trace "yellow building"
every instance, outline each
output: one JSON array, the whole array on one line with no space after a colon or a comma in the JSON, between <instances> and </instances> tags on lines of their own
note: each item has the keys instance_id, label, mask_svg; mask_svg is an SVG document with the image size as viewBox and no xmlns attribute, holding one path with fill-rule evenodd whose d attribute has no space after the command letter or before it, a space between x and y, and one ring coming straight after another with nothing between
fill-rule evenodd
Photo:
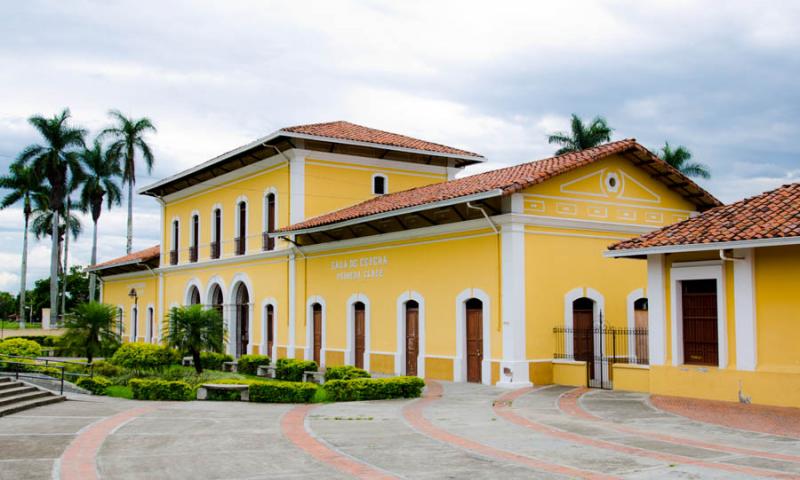
<instances>
[{"instance_id":1,"label":"yellow building","mask_svg":"<svg viewBox=\"0 0 800 480\"><path fill-rule=\"evenodd\" d=\"M125 257L95 267L103 280L103 300L132 312L131 289L143 288L137 304L154 304L159 341L169 307L185 304L221 305L228 332L228 351L235 355L251 352L281 357L314 358L324 365L356 364L374 372L513 386L553 382L581 384L610 375L607 364L591 362L576 340L554 338L553 328L633 327L639 306L646 304L647 269L642 262L620 262L602 256L608 245L693 216L720 203L712 196L630 139L596 148L457 179L454 175L465 166L484 161L478 154L343 122L289 127L140 190L161 202L163 233L157 267ZM147 341L147 329L139 325L127 338ZM126 332L131 332L130 314L125 318ZM117 271L121 263L136 271Z\"/></svg>"},{"instance_id":2,"label":"yellow building","mask_svg":"<svg viewBox=\"0 0 800 480\"><path fill-rule=\"evenodd\" d=\"M800 403L800 248L800 183L794 183L746 200L712 209L693 219L614 245L606 254L610 257L646 258L648 267L650 364L649 371L639 372L637 379L629 378L632 386L652 393L798 407Z\"/></svg>"}]
</instances>

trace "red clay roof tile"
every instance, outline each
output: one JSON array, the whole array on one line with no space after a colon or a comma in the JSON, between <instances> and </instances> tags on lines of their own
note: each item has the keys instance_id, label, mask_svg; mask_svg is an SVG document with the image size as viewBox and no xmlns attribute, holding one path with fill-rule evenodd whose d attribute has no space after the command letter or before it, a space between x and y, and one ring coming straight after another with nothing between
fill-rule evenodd
<instances>
[{"instance_id":1,"label":"red clay roof tile","mask_svg":"<svg viewBox=\"0 0 800 480\"><path fill-rule=\"evenodd\" d=\"M145 262L160 257L160 245L156 245L139 251L133 252L127 255L94 265L90 266L89 269L93 270L105 268L136 261Z\"/></svg>"}]
</instances>

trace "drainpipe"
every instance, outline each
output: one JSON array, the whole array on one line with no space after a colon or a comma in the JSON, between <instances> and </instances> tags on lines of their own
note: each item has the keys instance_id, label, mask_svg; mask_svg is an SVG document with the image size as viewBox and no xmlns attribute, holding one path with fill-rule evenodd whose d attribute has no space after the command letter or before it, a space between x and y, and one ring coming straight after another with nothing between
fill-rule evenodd
<instances>
[{"instance_id":1,"label":"drainpipe","mask_svg":"<svg viewBox=\"0 0 800 480\"><path fill-rule=\"evenodd\" d=\"M276 146L274 145L267 145L266 142L262 143L261 144L262 147L267 148L271 147L288 162L289 164L290 160L287 155Z\"/></svg>"},{"instance_id":2,"label":"drainpipe","mask_svg":"<svg viewBox=\"0 0 800 480\"><path fill-rule=\"evenodd\" d=\"M719 256L721 260L726 261L734 262L735 261L741 261L746 260L745 258L732 256L729 257L725 255L725 250L721 249L719 251Z\"/></svg>"},{"instance_id":3,"label":"drainpipe","mask_svg":"<svg viewBox=\"0 0 800 480\"><path fill-rule=\"evenodd\" d=\"M472 202L467 202L466 205L468 208L480 211L489 224L491 228L495 234L499 234L499 231L494 223L490 218L486 212L485 209L479 206L472 205Z\"/></svg>"},{"instance_id":4,"label":"drainpipe","mask_svg":"<svg viewBox=\"0 0 800 480\"><path fill-rule=\"evenodd\" d=\"M470 201L465 204L468 208L480 211L495 234L497 250L497 264L499 268L497 280L498 304L498 319L496 328L499 333L502 328L502 301L503 295L502 274L499 273L502 268L502 246L499 229L497 227L482 207L473 205Z\"/></svg>"}]
</instances>

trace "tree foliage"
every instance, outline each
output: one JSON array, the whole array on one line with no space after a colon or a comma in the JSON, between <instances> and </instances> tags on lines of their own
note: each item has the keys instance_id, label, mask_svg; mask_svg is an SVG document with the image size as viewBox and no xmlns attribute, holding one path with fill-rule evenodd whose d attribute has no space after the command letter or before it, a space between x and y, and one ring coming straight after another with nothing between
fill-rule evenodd
<instances>
[{"instance_id":1,"label":"tree foliage","mask_svg":"<svg viewBox=\"0 0 800 480\"><path fill-rule=\"evenodd\" d=\"M692 161L692 154L689 149L681 145L673 148L667 141L664 146L654 150L657 156L667 163L675 168L688 177L697 177L705 179L709 179L711 175L709 167L701 163Z\"/></svg>"},{"instance_id":2,"label":"tree foliage","mask_svg":"<svg viewBox=\"0 0 800 480\"><path fill-rule=\"evenodd\" d=\"M202 373L201 351L222 352L225 339L225 332L222 320L218 311L213 308L205 308L200 305L191 305L192 306L175 307L171 309L168 317L169 321L169 327L166 339L168 345L191 355L197 373Z\"/></svg>"},{"instance_id":3,"label":"tree foliage","mask_svg":"<svg viewBox=\"0 0 800 480\"><path fill-rule=\"evenodd\" d=\"M91 363L93 359L98 356L112 354L119 346L121 341L118 334L119 329L116 308L112 305L95 302L87 302L77 306L72 314L67 317L65 322L66 332L62 338L62 345L69 350L79 352Z\"/></svg>"},{"instance_id":4,"label":"tree foliage","mask_svg":"<svg viewBox=\"0 0 800 480\"><path fill-rule=\"evenodd\" d=\"M548 143L561 146L555 153L557 155L578 151L597 146L610 141L611 134L614 130L608 126L606 119L600 116L594 117L588 125L579 117L575 114L571 114L571 124L569 133L557 132L548 136Z\"/></svg>"}]
</instances>

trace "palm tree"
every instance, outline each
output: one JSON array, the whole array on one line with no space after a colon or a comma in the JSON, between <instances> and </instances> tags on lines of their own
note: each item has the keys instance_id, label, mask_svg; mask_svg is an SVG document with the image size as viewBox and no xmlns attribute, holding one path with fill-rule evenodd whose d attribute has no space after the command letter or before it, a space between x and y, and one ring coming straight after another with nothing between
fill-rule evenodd
<instances>
[{"instance_id":1,"label":"palm tree","mask_svg":"<svg viewBox=\"0 0 800 480\"><path fill-rule=\"evenodd\" d=\"M108 146L108 154L122 162L123 182L128 184L127 244L126 253L130 254L132 250L132 221L133 189L136 181L135 166L135 152L140 150L149 174L152 170L154 159L151 149L143 136L148 132L156 132L156 128L147 117L136 119L127 117L117 110L112 110L108 113L117 124L101 131L101 136L110 135L115 140Z\"/></svg>"},{"instance_id":2,"label":"palm tree","mask_svg":"<svg viewBox=\"0 0 800 480\"><path fill-rule=\"evenodd\" d=\"M169 331L166 338L167 345L191 354L197 374L202 373L202 365L200 355L201 351L222 352L225 339L225 331L218 311L213 308L205 308L200 305L173 307L169 314Z\"/></svg>"},{"instance_id":3,"label":"palm tree","mask_svg":"<svg viewBox=\"0 0 800 480\"><path fill-rule=\"evenodd\" d=\"M91 265L95 265L97 260L97 231L98 221L102 211L103 202L105 198L109 211L113 205L119 205L121 201L121 191L115 179L121 176L121 170L118 162L104 151L100 139L95 139L93 147L84 149L80 156L84 169L84 180L81 192L81 204L84 209L90 211L93 223L93 229L91 259ZM89 301L95 301L96 277L94 273L90 273L89 284Z\"/></svg>"},{"instance_id":4,"label":"palm tree","mask_svg":"<svg viewBox=\"0 0 800 480\"><path fill-rule=\"evenodd\" d=\"M664 146L653 150L659 158L675 168L688 177L699 177L708 180L711 176L709 167L699 162L692 162L692 153L684 146L680 145L674 149L667 141Z\"/></svg>"},{"instance_id":5,"label":"palm tree","mask_svg":"<svg viewBox=\"0 0 800 480\"><path fill-rule=\"evenodd\" d=\"M588 126L584 124L583 120L575 114L571 114L571 132L568 134L561 132L557 132L548 136L548 143L562 146L556 151L555 155L561 155L567 153L574 152L597 146L610 141L611 134L613 129L608 126L605 118L598 116L594 117Z\"/></svg>"},{"instance_id":6,"label":"palm tree","mask_svg":"<svg viewBox=\"0 0 800 480\"><path fill-rule=\"evenodd\" d=\"M61 339L63 345L71 350L77 350L84 354L90 364L94 357L112 352L120 345L121 339L117 332L119 331L115 306L96 302L87 302L77 306L73 315L66 317L65 326L67 330Z\"/></svg>"},{"instance_id":7,"label":"palm tree","mask_svg":"<svg viewBox=\"0 0 800 480\"><path fill-rule=\"evenodd\" d=\"M67 196L65 203L65 211L63 218L68 218L72 217L73 203L73 195L80 187L84 180L84 173L81 168L72 173L68 181ZM66 312L66 303L67 281L69 270L68 258L69 252L69 235L64 236L64 251L62 275L61 288L61 313L63 319ZM79 203L77 206L78 211L85 213L86 209ZM73 239L77 240L77 234L82 233L82 225ZM77 224L80 225L79 219Z\"/></svg>"},{"instance_id":8,"label":"palm tree","mask_svg":"<svg viewBox=\"0 0 800 480\"><path fill-rule=\"evenodd\" d=\"M29 223L32 212L32 197L34 193L40 186L41 182L32 169L19 163L13 163L10 167L8 175L0 177L0 188L12 190L0 200L0 209L7 208L21 200L23 205L24 228L19 300L19 317L20 327L24 329L25 319L26 283Z\"/></svg>"},{"instance_id":9,"label":"palm tree","mask_svg":"<svg viewBox=\"0 0 800 480\"><path fill-rule=\"evenodd\" d=\"M18 157L19 162L26 165L30 163L37 176L46 180L49 198L49 207L56 212L62 211L66 194L69 173L79 170L79 163L74 149L83 147L86 130L69 126L70 110L65 108L61 113L48 118L38 115L30 117L28 121L44 139L44 144L33 144L26 147ZM50 311L51 324L56 323L58 311L58 256L59 252L58 237L58 221L51 222Z\"/></svg>"}]
</instances>

